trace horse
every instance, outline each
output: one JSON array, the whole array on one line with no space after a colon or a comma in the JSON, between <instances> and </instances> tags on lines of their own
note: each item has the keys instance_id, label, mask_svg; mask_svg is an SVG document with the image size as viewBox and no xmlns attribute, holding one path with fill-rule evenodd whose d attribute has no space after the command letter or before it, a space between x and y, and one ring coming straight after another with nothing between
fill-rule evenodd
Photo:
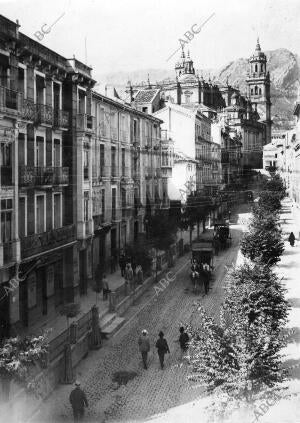
<instances>
[{"instance_id":1,"label":"horse","mask_svg":"<svg viewBox=\"0 0 300 423\"><path fill-rule=\"evenodd\" d=\"M196 293L197 291L197 286L201 285L200 284L200 282L199 273L197 271L193 271L193 269L190 274L190 278L193 285L193 292Z\"/></svg>"}]
</instances>

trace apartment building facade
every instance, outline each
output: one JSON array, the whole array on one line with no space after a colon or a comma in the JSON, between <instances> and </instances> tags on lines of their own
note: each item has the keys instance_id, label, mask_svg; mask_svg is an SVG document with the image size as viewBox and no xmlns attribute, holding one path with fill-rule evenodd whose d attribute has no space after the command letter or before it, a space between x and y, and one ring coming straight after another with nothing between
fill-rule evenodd
<instances>
[{"instance_id":1,"label":"apartment building facade","mask_svg":"<svg viewBox=\"0 0 300 423\"><path fill-rule=\"evenodd\" d=\"M200 191L208 195L214 195L218 190L220 186L222 173L221 166L221 148L220 144L213 142L211 135L211 120L199 111L197 106L193 107L187 107L175 104L169 103L166 107L154 113L154 116L158 117L163 120L162 128L167 131L174 142L174 146L175 156L181 159L175 160L172 177L169 180L169 190L180 198L172 198L172 200L181 200L179 194L181 189L181 185L189 184L191 180L190 170L183 173L182 178L187 178L177 186L179 170L177 171L176 166L182 168L183 163L187 163L187 169L196 169L192 178L195 182L195 191Z\"/></svg>"},{"instance_id":2,"label":"apartment building facade","mask_svg":"<svg viewBox=\"0 0 300 423\"><path fill-rule=\"evenodd\" d=\"M91 88L95 82L91 76L91 69L74 58L66 59L21 33L17 24L0 15L0 155L1 178L0 183L1 209L0 246L0 317L1 337L12 335L23 328L32 327L56 314L58 307L65 302L69 302L86 293L88 280L92 275L91 255L93 234L91 140L94 128L91 113ZM18 282L12 287L11 283L18 275Z\"/></svg>"},{"instance_id":3,"label":"apartment building facade","mask_svg":"<svg viewBox=\"0 0 300 423\"><path fill-rule=\"evenodd\" d=\"M113 271L118 257L121 250L138 240L140 234L145 232L145 219L156 210L169 208L168 187L167 182L172 166L172 154L171 141L162 136L160 126L162 122L158 118L135 109L123 102L114 100L93 91L92 107L95 118L95 134L92 139L92 176L94 233L93 248L93 266L94 272L100 273Z\"/></svg>"}]
</instances>

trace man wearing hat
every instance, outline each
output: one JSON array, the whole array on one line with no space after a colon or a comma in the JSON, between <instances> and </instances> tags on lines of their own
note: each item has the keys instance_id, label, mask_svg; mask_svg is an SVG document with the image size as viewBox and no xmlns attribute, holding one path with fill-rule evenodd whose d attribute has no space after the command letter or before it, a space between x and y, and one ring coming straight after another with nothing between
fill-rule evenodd
<instances>
[{"instance_id":1,"label":"man wearing hat","mask_svg":"<svg viewBox=\"0 0 300 423\"><path fill-rule=\"evenodd\" d=\"M84 407L88 407L88 402L86 396L84 392L80 387L80 383L81 382L77 381L75 383L75 387L70 394L70 395L69 399L73 410L74 422L77 422L82 420L84 415Z\"/></svg>"},{"instance_id":2,"label":"man wearing hat","mask_svg":"<svg viewBox=\"0 0 300 423\"><path fill-rule=\"evenodd\" d=\"M150 350L150 343L147 330L143 329L145 330L142 330L142 334L139 338L138 343L140 352L141 352L144 368L145 369L147 369L147 359L148 353Z\"/></svg>"}]
</instances>

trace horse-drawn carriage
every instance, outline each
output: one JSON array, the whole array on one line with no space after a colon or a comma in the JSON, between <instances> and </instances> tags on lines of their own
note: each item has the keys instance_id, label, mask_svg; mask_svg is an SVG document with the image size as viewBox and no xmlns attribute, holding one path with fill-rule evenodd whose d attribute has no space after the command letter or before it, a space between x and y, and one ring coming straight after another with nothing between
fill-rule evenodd
<instances>
[{"instance_id":1,"label":"horse-drawn carriage","mask_svg":"<svg viewBox=\"0 0 300 423\"><path fill-rule=\"evenodd\" d=\"M212 277L212 273L214 268L213 261L214 248L212 242L206 241L200 242L193 243L192 247L191 270L190 278L193 285L193 289L196 294L199 291L204 291L205 294L207 294L209 289L209 284Z\"/></svg>"},{"instance_id":2,"label":"horse-drawn carriage","mask_svg":"<svg viewBox=\"0 0 300 423\"><path fill-rule=\"evenodd\" d=\"M232 241L231 235L230 233L229 222L228 222L224 220L223 221L219 221L215 222L214 227L214 235L213 240L215 249L217 254L219 250L224 249L230 246Z\"/></svg>"}]
</instances>

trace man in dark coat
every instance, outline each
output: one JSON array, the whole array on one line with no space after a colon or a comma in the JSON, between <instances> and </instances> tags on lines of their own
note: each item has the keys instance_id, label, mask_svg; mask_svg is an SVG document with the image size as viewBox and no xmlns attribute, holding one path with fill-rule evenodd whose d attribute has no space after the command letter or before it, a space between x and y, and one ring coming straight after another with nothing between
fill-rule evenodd
<instances>
[{"instance_id":1,"label":"man in dark coat","mask_svg":"<svg viewBox=\"0 0 300 423\"><path fill-rule=\"evenodd\" d=\"M159 336L159 338L156 343L156 346L158 354L161 367L162 370L164 367L164 357L166 353L170 353L169 347L167 342L162 331L160 331Z\"/></svg>"},{"instance_id":2,"label":"man in dark coat","mask_svg":"<svg viewBox=\"0 0 300 423\"><path fill-rule=\"evenodd\" d=\"M187 351L188 347L189 337L187 333L185 332L184 327L180 327L180 331L179 342L181 350L182 356L183 358L184 353Z\"/></svg>"},{"instance_id":3,"label":"man in dark coat","mask_svg":"<svg viewBox=\"0 0 300 423\"><path fill-rule=\"evenodd\" d=\"M88 402L86 396L84 392L80 387L80 382L76 381L75 383L75 387L70 394L70 395L69 399L73 410L74 422L77 422L82 420L84 415L84 407L88 407Z\"/></svg>"},{"instance_id":4,"label":"man in dark coat","mask_svg":"<svg viewBox=\"0 0 300 423\"><path fill-rule=\"evenodd\" d=\"M288 241L289 241L291 246L294 246L295 240L295 236L292 231L289 236Z\"/></svg>"},{"instance_id":5,"label":"man in dark coat","mask_svg":"<svg viewBox=\"0 0 300 423\"><path fill-rule=\"evenodd\" d=\"M123 252L120 256L119 260L119 264L121 271L121 276L123 277L125 276L126 262L126 257L124 253Z\"/></svg>"}]
</instances>

